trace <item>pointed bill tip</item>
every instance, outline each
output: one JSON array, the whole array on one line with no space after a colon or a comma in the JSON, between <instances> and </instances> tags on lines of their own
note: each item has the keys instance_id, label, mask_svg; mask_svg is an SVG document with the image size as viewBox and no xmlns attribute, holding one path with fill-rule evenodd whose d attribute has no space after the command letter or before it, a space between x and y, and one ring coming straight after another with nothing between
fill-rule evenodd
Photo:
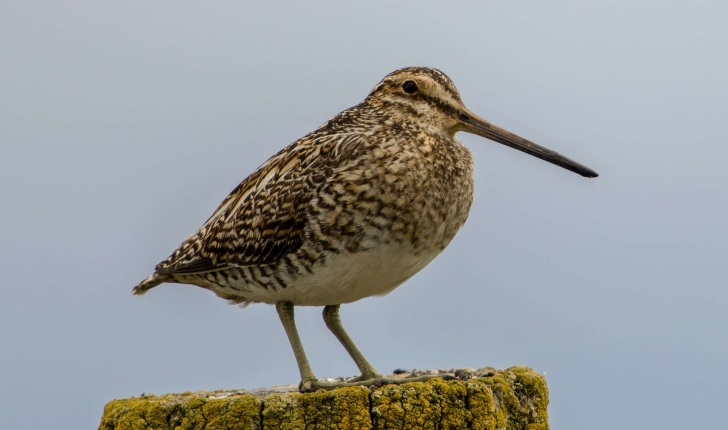
<instances>
[{"instance_id":1,"label":"pointed bill tip","mask_svg":"<svg viewBox=\"0 0 728 430\"><path fill-rule=\"evenodd\" d=\"M594 178L599 177L599 174L593 170L585 166L581 165L579 165L579 171L573 170L577 173L584 177L589 178Z\"/></svg>"},{"instance_id":2,"label":"pointed bill tip","mask_svg":"<svg viewBox=\"0 0 728 430\"><path fill-rule=\"evenodd\" d=\"M589 175L583 175L588 178L594 178L599 177L599 174L593 171L591 171Z\"/></svg>"},{"instance_id":3,"label":"pointed bill tip","mask_svg":"<svg viewBox=\"0 0 728 430\"><path fill-rule=\"evenodd\" d=\"M595 171L554 151L548 149L534 143L497 126L475 115L467 109L459 114L458 118L461 124L461 130L475 134L505 145L541 159L588 178L594 178L599 176Z\"/></svg>"}]
</instances>

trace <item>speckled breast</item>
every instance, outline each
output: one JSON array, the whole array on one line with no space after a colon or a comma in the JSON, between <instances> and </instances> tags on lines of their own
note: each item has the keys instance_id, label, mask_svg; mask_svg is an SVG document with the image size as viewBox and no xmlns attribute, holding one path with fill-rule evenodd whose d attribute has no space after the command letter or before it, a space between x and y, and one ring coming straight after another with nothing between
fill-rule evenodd
<instances>
[{"instance_id":1,"label":"speckled breast","mask_svg":"<svg viewBox=\"0 0 728 430\"><path fill-rule=\"evenodd\" d=\"M418 137L420 139L383 139L373 144L355 157L355 162L340 165L310 204L310 211L304 243L299 253L303 256L315 255L315 272L321 274L328 272L322 268L331 264L349 266L346 261L363 260L350 267L376 272L380 284L353 294L379 295L385 294L421 269L446 247L466 220L471 206L473 191L472 158L468 149L457 139L448 140L435 136ZM316 280L320 289L328 289L320 283L341 283L345 277L336 269L337 275ZM296 276L293 284L314 286L306 279ZM359 290L348 285L349 291ZM360 264L364 261L372 264Z\"/></svg>"},{"instance_id":2,"label":"speckled breast","mask_svg":"<svg viewBox=\"0 0 728 430\"><path fill-rule=\"evenodd\" d=\"M451 140L436 136L417 136L410 139L382 139L374 144L355 163L345 164L336 171L332 179L311 204L315 211L311 225L317 241L338 243L338 250L351 252L366 251L380 244L409 242L416 253L444 249L467 219L473 197L473 161L469 151L456 137Z\"/></svg>"}]
</instances>

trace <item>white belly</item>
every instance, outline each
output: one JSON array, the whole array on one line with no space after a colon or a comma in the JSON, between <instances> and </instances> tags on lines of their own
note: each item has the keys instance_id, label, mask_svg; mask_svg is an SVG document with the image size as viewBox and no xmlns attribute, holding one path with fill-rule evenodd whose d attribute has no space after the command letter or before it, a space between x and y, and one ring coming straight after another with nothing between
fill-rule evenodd
<instances>
[{"instance_id":1,"label":"white belly","mask_svg":"<svg viewBox=\"0 0 728 430\"><path fill-rule=\"evenodd\" d=\"M384 295L390 292L422 269L439 254L439 250L415 256L409 244L380 246L368 252L334 254L328 255L325 264L317 264L313 266L313 272L297 278L287 288L276 291L268 290L255 290L251 295L252 301L271 303L282 301L289 301L298 306L320 306L353 302L366 297Z\"/></svg>"}]
</instances>

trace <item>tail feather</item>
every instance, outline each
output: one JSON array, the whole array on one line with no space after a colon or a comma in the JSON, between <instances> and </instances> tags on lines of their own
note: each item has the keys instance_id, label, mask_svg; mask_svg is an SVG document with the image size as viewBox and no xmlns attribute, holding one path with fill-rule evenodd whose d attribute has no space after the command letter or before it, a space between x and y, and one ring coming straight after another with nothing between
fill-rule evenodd
<instances>
[{"instance_id":1,"label":"tail feather","mask_svg":"<svg viewBox=\"0 0 728 430\"><path fill-rule=\"evenodd\" d=\"M136 295L143 295L149 290L163 283L171 280L171 277L168 275L160 275L156 273L145 279L133 288L132 292Z\"/></svg>"}]
</instances>

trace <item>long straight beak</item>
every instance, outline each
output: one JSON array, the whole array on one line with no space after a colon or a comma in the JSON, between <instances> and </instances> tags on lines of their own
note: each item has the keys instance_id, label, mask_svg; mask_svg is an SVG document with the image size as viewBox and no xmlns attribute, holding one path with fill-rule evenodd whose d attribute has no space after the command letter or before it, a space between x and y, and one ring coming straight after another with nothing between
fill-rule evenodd
<instances>
[{"instance_id":1,"label":"long straight beak","mask_svg":"<svg viewBox=\"0 0 728 430\"><path fill-rule=\"evenodd\" d=\"M599 175L591 169L556 152L543 147L518 136L490 123L467 110L463 110L459 115L459 119L462 124L460 130L478 135L500 143L531 155L576 173L584 177L593 178Z\"/></svg>"}]
</instances>

